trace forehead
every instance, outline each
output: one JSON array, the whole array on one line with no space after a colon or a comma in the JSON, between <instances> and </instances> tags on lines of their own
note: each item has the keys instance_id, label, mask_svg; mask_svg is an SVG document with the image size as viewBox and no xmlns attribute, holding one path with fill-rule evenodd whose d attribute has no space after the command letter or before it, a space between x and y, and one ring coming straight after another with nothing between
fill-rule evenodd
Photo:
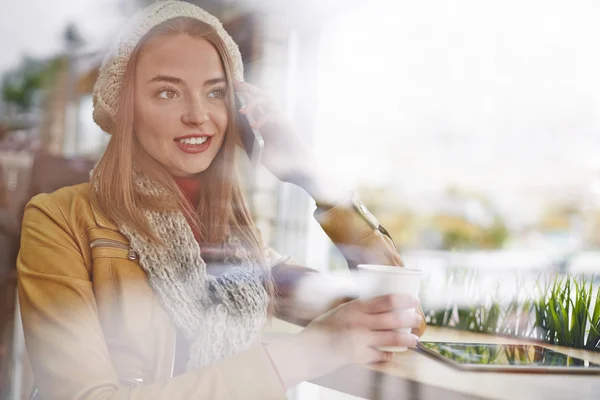
<instances>
[{"instance_id":1,"label":"forehead","mask_svg":"<svg viewBox=\"0 0 600 400\"><path fill-rule=\"evenodd\" d=\"M136 68L136 77L148 80L159 74L171 75L181 78L186 81L196 78L201 80L224 76L223 66L219 55L213 44L202 38L195 38L182 34L171 36L159 36L152 39L141 49Z\"/></svg>"}]
</instances>

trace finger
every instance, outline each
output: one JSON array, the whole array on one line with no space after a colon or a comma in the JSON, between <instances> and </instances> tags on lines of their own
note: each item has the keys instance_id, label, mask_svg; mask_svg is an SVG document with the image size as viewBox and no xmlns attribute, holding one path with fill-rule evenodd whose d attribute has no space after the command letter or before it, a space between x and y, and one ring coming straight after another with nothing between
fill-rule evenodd
<instances>
[{"instance_id":1,"label":"finger","mask_svg":"<svg viewBox=\"0 0 600 400\"><path fill-rule=\"evenodd\" d=\"M264 111L262 110L263 106L267 105L267 101L265 97L257 97L249 100L239 111L240 113L254 116L254 112L258 107L258 111L261 111L264 115Z\"/></svg>"},{"instance_id":2,"label":"finger","mask_svg":"<svg viewBox=\"0 0 600 400\"><path fill-rule=\"evenodd\" d=\"M418 313L414 312L393 310L393 311L376 314L369 314L364 317L365 326L372 330L388 330L406 328L414 328L420 326L422 318Z\"/></svg>"},{"instance_id":3,"label":"finger","mask_svg":"<svg viewBox=\"0 0 600 400\"><path fill-rule=\"evenodd\" d=\"M238 82L234 82L235 89L238 91L242 91L243 92L248 93L254 96L264 96L265 92L261 89L247 82L237 81Z\"/></svg>"},{"instance_id":4,"label":"finger","mask_svg":"<svg viewBox=\"0 0 600 400\"><path fill-rule=\"evenodd\" d=\"M387 312L392 310L401 309L413 308L419 305L419 300L412 296L405 294L389 294L387 295L379 296L368 299L362 301L362 310L367 313L371 314Z\"/></svg>"},{"instance_id":5,"label":"finger","mask_svg":"<svg viewBox=\"0 0 600 400\"><path fill-rule=\"evenodd\" d=\"M375 361L373 362L388 362L392 361L394 354L393 352L380 351L376 350L378 354L378 359Z\"/></svg>"},{"instance_id":6,"label":"finger","mask_svg":"<svg viewBox=\"0 0 600 400\"><path fill-rule=\"evenodd\" d=\"M264 115L257 120L253 123L252 122L251 126L256 129L259 129L267 123L271 122L275 120L277 116L275 113L271 113Z\"/></svg>"},{"instance_id":7,"label":"finger","mask_svg":"<svg viewBox=\"0 0 600 400\"><path fill-rule=\"evenodd\" d=\"M368 343L372 346L384 346L407 347L415 347L418 342L418 337L410 333L395 331L375 331L371 332L371 339Z\"/></svg>"},{"instance_id":8,"label":"finger","mask_svg":"<svg viewBox=\"0 0 600 400\"><path fill-rule=\"evenodd\" d=\"M393 353L389 352L381 351L374 348L369 348L365 353L363 358L358 361L362 364L365 364L381 362L390 362L393 358Z\"/></svg>"}]
</instances>

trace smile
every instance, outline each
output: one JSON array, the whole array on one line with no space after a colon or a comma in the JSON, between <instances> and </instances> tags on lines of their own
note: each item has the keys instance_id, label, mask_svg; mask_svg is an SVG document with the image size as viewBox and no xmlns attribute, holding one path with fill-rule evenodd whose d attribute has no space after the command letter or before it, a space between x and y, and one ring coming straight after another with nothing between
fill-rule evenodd
<instances>
[{"instance_id":1,"label":"smile","mask_svg":"<svg viewBox=\"0 0 600 400\"><path fill-rule=\"evenodd\" d=\"M202 137L197 137L180 139L176 139L177 142L186 144L195 145L202 144L206 142L209 138L210 137L204 136Z\"/></svg>"},{"instance_id":2,"label":"smile","mask_svg":"<svg viewBox=\"0 0 600 400\"><path fill-rule=\"evenodd\" d=\"M195 136L191 137L187 137L175 139L174 141L176 145L179 149L185 153L190 154L195 154L200 153L206 151L210 147L212 140L212 136Z\"/></svg>"}]
</instances>

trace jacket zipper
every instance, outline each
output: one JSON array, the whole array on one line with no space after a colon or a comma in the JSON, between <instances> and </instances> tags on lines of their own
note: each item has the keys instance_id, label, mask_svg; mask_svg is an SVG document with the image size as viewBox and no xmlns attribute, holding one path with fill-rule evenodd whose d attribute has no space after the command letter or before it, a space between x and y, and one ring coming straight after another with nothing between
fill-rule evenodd
<instances>
[{"instance_id":1,"label":"jacket zipper","mask_svg":"<svg viewBox=\"0 0 600 400\"><path fill-rule=\"evenodd\" d=\"M101 247L106 248L116 248L126 250L128 251L128 259L132 260L136 260L137 256L134 250L128 245L124 243L115 240L107 239L94 239L90 244L90 248L97 248ZM176 332L173 337L172 346L172 352L170 369L169 376L171 378L173 378L176 358ZM138 385L141 383L136 380L138 382L127 382Z\"/></svg>"},{"instance_id":2,"label":"jacket zipper","mask_svg":"<svg viewBox=\"0 0 600 400\"><path fill-rule=\"evenodd\" d=\"M124 243L115 240L109 239L94 239L90 244L90 248L116 248L126 250L128 251L128 259L133 261L137 259L137 255L133 249L128 245Z\"/></svg>"}]
</instances>

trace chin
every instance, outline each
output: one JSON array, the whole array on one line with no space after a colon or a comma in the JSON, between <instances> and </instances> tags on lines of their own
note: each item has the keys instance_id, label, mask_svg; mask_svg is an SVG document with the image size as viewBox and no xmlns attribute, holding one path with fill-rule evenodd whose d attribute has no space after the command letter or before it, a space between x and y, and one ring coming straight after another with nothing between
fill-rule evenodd
<instances>
[{"instance_id":1,"label":"chin","mask_svg":"<svg viewBox=\"0 0 600 400\"><path fill-rule=\"evenodd\" d=\"M170 163L163 165L170 165L170 168L172 175L179 176L190 176L198 174L203 172L207 170L210 166L214 160L214 158L207 157L199 157L191 157L187 160L175 159L170 159ZM205 156L205 154L201 155Z\"/></svg>"},{"instance_id":2,"label":"chin","mask_svg":"<svg viewBox=\"0 0 600 400\"><path fill-rule=\"evenodd\" d=\"M183 169L181 171L187 175L196 175L201 173L207 170L211 163L207 164L203 163L203 164Z\"/></svg>"}]
</instances>

